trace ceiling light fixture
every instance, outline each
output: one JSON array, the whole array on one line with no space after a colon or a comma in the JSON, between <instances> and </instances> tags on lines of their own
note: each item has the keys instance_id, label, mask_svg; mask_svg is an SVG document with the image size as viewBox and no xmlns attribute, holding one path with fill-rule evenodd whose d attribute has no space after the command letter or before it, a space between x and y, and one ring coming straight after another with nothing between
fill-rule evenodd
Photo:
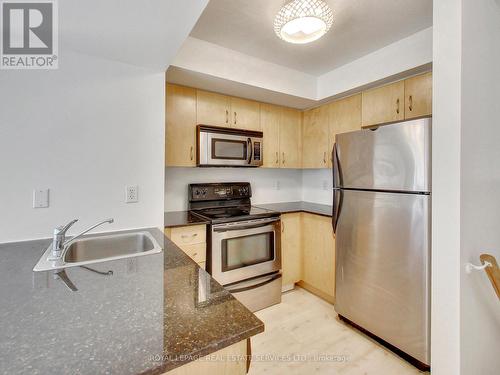
<instances>
[{"instance_id":1,"label":"ceiling light fixture","mask_svg":"<svg viewBox=\"0 0 500 375\"><path fill-rule=\"evenodd\" d=\"M274 29L278 37L290 43L301 44L309 43L322 37L330 28L333 22L333 13L330 7L322 0L292 0L284 5L277 14L274 20Z\"/></svg>"}]
</instances>

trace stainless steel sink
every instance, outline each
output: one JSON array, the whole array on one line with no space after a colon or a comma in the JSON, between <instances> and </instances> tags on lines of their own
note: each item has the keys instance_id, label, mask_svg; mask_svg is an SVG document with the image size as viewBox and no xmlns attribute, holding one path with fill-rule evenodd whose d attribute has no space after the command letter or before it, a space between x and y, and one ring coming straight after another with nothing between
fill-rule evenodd
<instances>
[{"instance_id":1,"label":"stainless steel sink","mask_svg":"<svg viewBox=\"0 0 500 375\"><path fill-rule=\"evenodd\" d=\"M84 237L76 240L64 249L63 256L58 260L54 260L51 256L52 246L49 246L39 261L35 266L33 271L44 271L84 265L106 261L158 253L162 251L161 247L150 233L146 231L140 231L138 232L126 232L128 233Z\"/></svg>"}]
</instances>

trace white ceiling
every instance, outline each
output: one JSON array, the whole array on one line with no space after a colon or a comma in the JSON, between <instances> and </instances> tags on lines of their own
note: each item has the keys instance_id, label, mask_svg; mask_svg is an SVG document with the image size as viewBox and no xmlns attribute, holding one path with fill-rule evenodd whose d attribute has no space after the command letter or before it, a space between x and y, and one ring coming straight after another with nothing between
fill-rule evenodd
<instances>
[{"instance_id":1,"label":"white ceiling","mask_svg":"<svg viewBox=\"0 0 500 375\"><path fill-rule=\"evenodd\" d=\"M284 2L283 0L211 0L192 31L191 36L252 56L306 73L318 76L426 28L432 26L432 0L326 0L333 10L334 16L334 23L328 34L319 40L308 45L296 45L284 42L275 36L273 28L273 18Z\"/></svg>"}]
</instances>

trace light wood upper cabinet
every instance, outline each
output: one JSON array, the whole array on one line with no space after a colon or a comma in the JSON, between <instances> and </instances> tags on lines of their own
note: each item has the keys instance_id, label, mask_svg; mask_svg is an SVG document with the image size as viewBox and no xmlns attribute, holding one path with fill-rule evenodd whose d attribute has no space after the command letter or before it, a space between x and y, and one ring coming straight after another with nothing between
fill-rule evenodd
<instances>
[{"instance_id":1,"label":"light wood upper cabinet","mask_svg":"<svg viewBox=\"0 0 500 375\"><path fill-rule=\"evenodd\" d=\"M357 130L361 129L361 125L362 121L361 116L361 111L362 95L358 94L339 100L335 101L330 104L329 127L329 149L328 166L332 167L332 152L335 141L335 136L338 134Z\"/></svg>"},{"instance_id":2,"label":"light wood upper cabinet","mask_svg":"<svg viewBox=\"0 0 500 375\"><path fill-rule=\"evenodd\" d=\"M302 162L303 168L324 168L328 167L329 153L329 105L325 105L303 112L303 139Z\"/></svg>"},{"instance_id":3,"label":"light wood upper cabinet","mask_svg":"<svg viewBox=\"0 0 500 375\"><path fill-rule=\"evenodd\" d=\"M283 107L281 115L279 140L280 146L280 163L282 168L301 168L302 162L302 131L301 127L302 119L300 111Z\"/></svg>"},{"instance_id":4,"label":"light wood upper cabinet","mask_svg":"<svg viewBox=\"0 0 500 375\"><path fill-rule=\"evenodd\" d=\"M227 96L211 92L208 92L200 90L196 90L197 101L196 110L196 120L197 124L228 127L231 127L231 98Z\"/></svg>"},{"instance_id":5,"label":"light wood upper cabinet","mask_svg":"<svg viewBox=\"0 0 500 375\"><path fill-rule=\"evenodd\" d=\"M260 103L254 101L233 97L231 97L231 102L232 122L231 126L235 128L259 131L261 130L260 119Z\"/></svg>"},{"instance_id":6,"label":"light wood upper cabinet","mask_svg":"<svg viewBox=\"0 0 500 375\"><path fill-rule=\"evenodd\" d=\"M430 72L425 74L419 75L405 80L405 118L408 119L418 117L431 115L432 111L432 73Z\"/></svg>"},{"instance_id":7,"label":"light wood upper cabinet","mask_svg":"<svg viewBox=\"0 0 500 375\"><path fill-rule=\"evenodd\" d=\"M335 295L335 245L331 223L331 218L312 214L302 213L302 236L303 258L303 265L302 280L307 284L325 294L333 299Z\"/></svg>"},{"instance_id":8,"label":"light wood upper cabinet","mask_svg":"<svg viewBox=\"0 0 500 375\"><path fill-rule=\"evenodd\" d=\"M260 122L264 136L263 153L263 167L272 168L280 168L280 128L282 109L278 106L267 104L261 104L260 115Z\"/></svg>"},{"instance_id":9,"label":"light wood upper cabinet","mask_svg":"<svg viewBox=\"0 0 500 375\"><path fill-rule=\"evenodd\" d=\"M196 165L195 149L196 139L196 90L191 88L167 84L166 89L166 146L165 157L167 166L186 166L190 167Z\"/></svg>"},{"instance_id":10,"label":"light wood upper cabinet","mask_svg":"<svg viewBox=\"0 0 500 375\"><path fill-rule=\"evenodd\" d=\"M282 282L283 286L289 286L294 284L302 279L302 262L301 239L301 213L289 213L281 216L281 226L282 230L281 237L282 263Z\"/></svg>"},{"instance_id":11,"label":"light wood upper cabinet","mask_svg":"<svg viewBox=\"0 0 500 375\"><path fill-rule=\"evenodd\" d=\"M400 81L395 83L362 92L362 126L368 126L390 122L399 121L404 119L404 81Z\"/></svg>"}]
</instances>

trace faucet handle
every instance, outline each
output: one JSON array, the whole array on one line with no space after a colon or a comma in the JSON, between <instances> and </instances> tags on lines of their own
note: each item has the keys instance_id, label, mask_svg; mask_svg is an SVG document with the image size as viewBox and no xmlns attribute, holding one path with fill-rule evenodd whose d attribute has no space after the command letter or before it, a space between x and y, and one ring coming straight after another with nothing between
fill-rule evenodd
<instances>
[{"instance_id":1,"label":"faucet handle","mask_svg":"<svg viewBox=\"0 0 500 375\"><path fill-rule=\"evenodd\" d=\"M58 234L62 234L67 232L71 226L73 226L78 220L79 219L75 219L71 221L68 224L59 226L56 228L54 232Z\"/></svg>"}]
</instances>

